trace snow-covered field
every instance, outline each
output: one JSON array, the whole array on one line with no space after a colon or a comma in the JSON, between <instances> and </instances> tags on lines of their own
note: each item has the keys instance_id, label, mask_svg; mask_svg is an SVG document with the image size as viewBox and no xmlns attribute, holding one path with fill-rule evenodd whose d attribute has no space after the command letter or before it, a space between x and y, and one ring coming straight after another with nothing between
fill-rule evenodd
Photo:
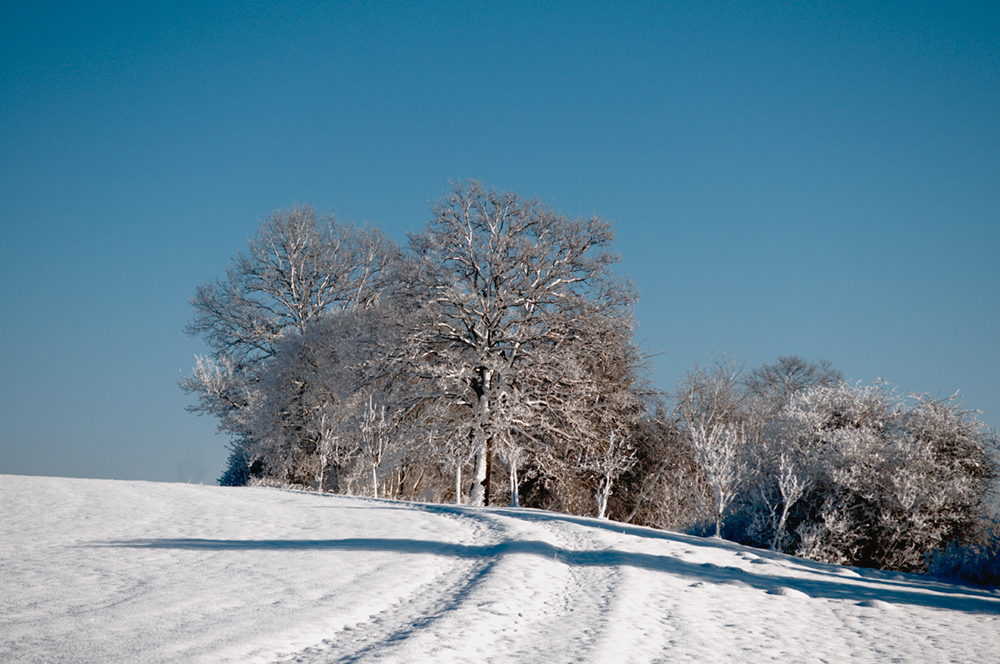
<instances>
[{"instance_id":1,"label":"snow-covered field","mask_svg":"<svg viewBox=\"0 0 1000 664\"><path fill-rule=\"evenodd\" d=\"M724 542L524 509L481 509L372 500L274 490L0 475L0 662L500 662L810 661L1000 662L1000 592L944 584L921 577L816 564Z\"/></svg>"}]
</instances>

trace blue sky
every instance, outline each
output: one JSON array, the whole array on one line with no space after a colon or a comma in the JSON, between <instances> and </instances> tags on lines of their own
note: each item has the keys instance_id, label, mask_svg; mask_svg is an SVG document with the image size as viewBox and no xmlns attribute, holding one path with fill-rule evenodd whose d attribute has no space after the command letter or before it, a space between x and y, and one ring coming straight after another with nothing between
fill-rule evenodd
<instances>
[{"instance_id":1,"label":"blue sky","mask_svg":"<svg viewBox=\"0 0 1000 664\"><path fill-rule=\"evenodd\" d=\"M570 216L598 214L614 222L622 265L640 289L640 336L656 356L656 383L664 390L713 351L732 351L756 365L786 353L831 360L852 381L883 377L902 390L948 396L958 390L990 426L1000 427L1000 22L993 3L628 3L295 3L70 3L33 2L6 9L0 38L0 473L213 482L223 470L227 444L211 420L184 412L189 399L175 385L206 346L182 334L196 284L220 275L262 218L275 209L306 203L350 221L379 225L400 242L427 223L430 205L455 179L470 178L543 201Z\"/></svg>"}]
</instances>

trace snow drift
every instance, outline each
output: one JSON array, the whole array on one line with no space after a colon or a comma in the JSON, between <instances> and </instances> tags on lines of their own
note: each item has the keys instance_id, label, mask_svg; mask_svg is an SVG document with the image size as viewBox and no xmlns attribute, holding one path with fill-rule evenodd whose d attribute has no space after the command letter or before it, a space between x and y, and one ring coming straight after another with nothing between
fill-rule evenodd
<instances>
[{"instance_id":1,"label":"snow drift","mask_svg":"<svg viewBox=\"0 0 1000 664\"><path fill-rule=\"evenodd\" d=\"M824 565L720 541L532 510L475 508L382 501L266 489L12 476L0 476L0 662L245 662L432 661L436 662L853 661L990 661L1000 650L1000 592L941 583L926 577Z\"/></svg>"}]
</instances>

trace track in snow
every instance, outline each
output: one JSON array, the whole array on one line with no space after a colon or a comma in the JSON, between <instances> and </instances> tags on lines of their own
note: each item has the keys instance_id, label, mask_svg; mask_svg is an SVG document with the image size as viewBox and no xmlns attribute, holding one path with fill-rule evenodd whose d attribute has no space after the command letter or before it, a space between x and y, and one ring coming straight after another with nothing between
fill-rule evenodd
<instances>
[{"instance_id":1,"label":"track in snow","mask_svg":"<svg viewBox=\"0 0 1000 664\"><path fill-rule=\"evenodd\" d=\"M479 661L490 652L516 662L538 657L542 661L560 661L569 652L593 652L607 629L608 609L621 600L619 582L622 573L617 567L602 565L583 566L568 564L573 552L594 548L595 540L589 530L568 522L530 519L530 512L481 510L455 507L425 507L428 512L472 525L476 545L434 546L429 548L452 559L441 576L362 624L351 626L317 646L291 656L286 661L306 663L357 662L388 658L395 661L442 661L457 660ZM400 551L421 550L421 543L400 544Z\"/></svg>"},{"instance_id":2,"label":"track in snow","mask_svg":"<svg viewBox=\"0 0 1000 664\"><path fill-rule=\"evenodd\" d=\"M1000 593L946 584L924 577L822 565L720 541L536 511L424 505L262 489L230 489L189 485L0 476L0 661L35 662L441 662L868 661L990 661L1000 649Z\"/></svg>"}]
</instances>

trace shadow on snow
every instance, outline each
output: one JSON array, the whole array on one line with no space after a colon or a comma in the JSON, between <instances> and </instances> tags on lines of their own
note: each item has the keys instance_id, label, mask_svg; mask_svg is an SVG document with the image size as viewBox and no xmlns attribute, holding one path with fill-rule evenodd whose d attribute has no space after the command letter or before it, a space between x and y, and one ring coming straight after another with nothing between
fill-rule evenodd
<instances>
[{"instance_id":1,"label":"shadow on snow","mask_svg":"<svg viewBox=\"0 0 1000 664\"><path fill-rule=\"evenodd\" d=\"M979 613L1000 613L1000 599L984 592L908 576L904 584L896 579L863 578L853 579L838 577L834 580L799 578L762 574L735 567L721 567L710 563L696 564L672 556L620 551L612 549L577 551L561 548L546 542L515 540L492 545L469 545L416 539L360 538L313 540L292 539L230 540L180 538L176 539L141 539L100 543L94 545L122 548L216 551L278 550L287 551L323 550L328 551L358 551L441 556L468 559L488 559L506 555L529 555L571 566L629 567L687 577L696 581L747 586L767 592L789 587L813 597L858 602L877 600L892 603Z\"/></svg>"}]
</instances>

